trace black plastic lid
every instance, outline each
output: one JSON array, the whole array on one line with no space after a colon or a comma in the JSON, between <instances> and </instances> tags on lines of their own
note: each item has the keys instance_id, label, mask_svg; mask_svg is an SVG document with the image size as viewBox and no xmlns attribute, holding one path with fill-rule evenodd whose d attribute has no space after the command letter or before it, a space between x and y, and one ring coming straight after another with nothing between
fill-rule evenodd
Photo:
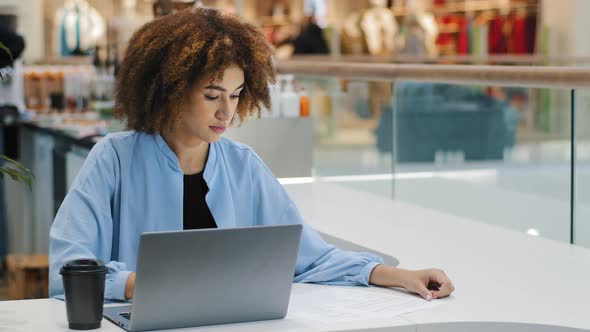
<instances>
[{"instance_id":1,"label":"black plastic lid","mask_svg":"<svg viewBox=\"0 0 590 332\"><path fill-rule=\"evenodd\" d=\"M63 110L65 107L65 98L63 93L51 93L50 96L50 108L54 109Z\"/></svg>"},{"instance_id":2,"label":"black plastic lid","mask_svg":"<svg viewBox=\"0 0 590 332\"><path fill-rule=\"evenodd\" d=\"M60 270L60 274L84 274L107 273L108 269L103 263L102 261L95 259L75 259L67 262L62 266Z\"/></svg>"}]
</instances>

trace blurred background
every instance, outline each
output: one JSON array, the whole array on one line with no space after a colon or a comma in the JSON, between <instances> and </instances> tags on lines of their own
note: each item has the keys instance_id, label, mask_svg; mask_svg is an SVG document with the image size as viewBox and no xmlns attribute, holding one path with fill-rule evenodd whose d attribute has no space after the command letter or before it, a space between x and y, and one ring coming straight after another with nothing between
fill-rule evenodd
<instances>
[{"instance_id":1,"label":"blurred background","mask_svg":"<svg viewBox=\"0 0 590 332\"><path fill-rule=\"evenodd\" d=\"M199 1L125 0L0 0L0 40L12 56L0 49L0 154L11 159L0 163L7 170L0 182L0 299L47 297L47 268L48 234L53 218L91 147L104 135L125 129L122 122L112 118L113 85L129 39L137 28L156 17L197 6L211 7L240 16L260 27L275 51L279 73L276 85L271 87L272 107L261 119L252 119L228 131L228 136L252 146L284 184L331 182L345 188L402 201L471 220L579 246L590 247L590 92L571 84L557 85L557 73L531 85L522 83L526 70L539 71L556 67L583 70L590 62L589 21L590 0L221 0ZM359 73L366 64L428 72L428 68L451 65L449 80L463 68L481 69L481 81L462 84L442 79L388 79L372 74L350 75L347 69ZM486 77L498 67L525 70L500 85L489 84ZM316 64L336 65L333 72L312 75L306 67ZM11 169L21 171L14 182ZM14 160L31 171L23 170Z\"/></svg>"}]
</instances>

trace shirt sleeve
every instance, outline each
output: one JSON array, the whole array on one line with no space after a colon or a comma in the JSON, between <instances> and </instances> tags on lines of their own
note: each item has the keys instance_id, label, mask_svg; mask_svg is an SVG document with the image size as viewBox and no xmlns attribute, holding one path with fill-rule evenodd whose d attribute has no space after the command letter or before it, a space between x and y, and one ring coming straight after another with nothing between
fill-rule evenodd
<instances>
[{"instance_id":1,"label":"shirt sleeve","mask_svg":"<svg viewBox=\"0 0 590 332\"><path fill-rule=\"evenodd\" d=\"M114 202L116 184L119 176L117 156L108 138L102 138L90 152L72 186L65 198L55 218L50 231L50 239L49 258L50 262L49 275L49 297L63 298L64 292L62 278L59 272L62 265L69 260L83 258L94 258L105 262L108 269L105 285L105 300L125 300L125 288L127 279L131 271L127 271L126 264L111 260L113 237L113 218L112 214Z\"/></svg>"},{"instance_id":2,"label":"shirt sleeve","mask_svg":"<svg viewBox=\"0 0 590 332\"><path fill-rule=\"evenodd\" d=\"M258 156L253 153L252 166L255 195L255 201L254 206L257 225L284 224L302 224L303 228L295 271L294 282L317 283L339 285L369 285L369 278L372 271L376 266L383 263L383 258L369 253L343 251L325 242L318 233L305 223L296 206L286 191Z\"/></svg>"}]
</instances>

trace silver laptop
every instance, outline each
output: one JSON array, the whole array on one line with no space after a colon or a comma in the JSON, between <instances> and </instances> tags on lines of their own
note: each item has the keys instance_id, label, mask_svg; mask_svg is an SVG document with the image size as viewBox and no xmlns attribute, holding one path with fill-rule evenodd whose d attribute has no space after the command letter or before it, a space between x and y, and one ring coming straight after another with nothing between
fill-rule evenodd
<instances>
[{"instance_id":1,"label":"silver laptop","mask_svg":"<svg viewBox=\"0 0 590 332\"><path fill-rule=\"evenodd\" d=\"M298 225L280 225L242 228L193 230L187 231L143 233L140 242L133 305L104 308L104 316L127 331L138 331L177 328L284 318L287 312L302 226Z\"/></svg>"}]
</instances>

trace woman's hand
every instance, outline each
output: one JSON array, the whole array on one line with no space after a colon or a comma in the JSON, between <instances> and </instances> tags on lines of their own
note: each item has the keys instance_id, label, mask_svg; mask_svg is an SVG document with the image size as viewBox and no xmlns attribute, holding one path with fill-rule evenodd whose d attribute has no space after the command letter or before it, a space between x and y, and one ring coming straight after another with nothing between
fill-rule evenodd
<instances>
[{"instance_id":1,"label":"woman's hand","mask_svg":"<svg viewBox=\"0 0 590 332\"><path fill-rule=\"evenodd\" d=\"M428 300L445 297L449 296L455 289L451 281L447 276L444 271L437 269L427 269L423 270L407 271L406 277L404 281L403 287L409 291L416 293Z\"/></svg>"},{"instance_id":2,"label":"woman's hand","mask_svg":"<svg viewBox=\"0 0 590 332\"><path fill-rule=\"evenodd\" d=\"M455 289L453 284L444 271L437 269L415 270L406 270L383 265L379 265L372 270L369 282L374 285L388 287L402 287L411 292L416 293L428 300L449 296Z\"/></svg>"}]
</instances>

